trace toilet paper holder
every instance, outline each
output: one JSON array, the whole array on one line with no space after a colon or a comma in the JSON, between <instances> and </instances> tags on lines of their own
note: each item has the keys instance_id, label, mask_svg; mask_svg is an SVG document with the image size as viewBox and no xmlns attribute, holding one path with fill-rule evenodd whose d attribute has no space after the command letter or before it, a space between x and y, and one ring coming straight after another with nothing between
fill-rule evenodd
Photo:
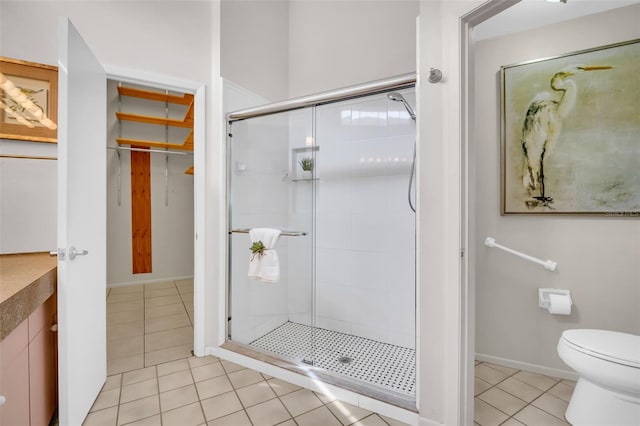
<instances>
[{"instance_id":1,"label":"toilet paper holder","mask_svg":"<svg viewBox=\"0 0 640 426\"><path fill-rule=\"evenodd\" d=\"M546 288L538 288L538 297L539 307L548 310L551 314L551 306L550 295L565 296L569 299L570 306L573 306L571 295L569 290L562 289Z\"/></svg>"}]
</instances>

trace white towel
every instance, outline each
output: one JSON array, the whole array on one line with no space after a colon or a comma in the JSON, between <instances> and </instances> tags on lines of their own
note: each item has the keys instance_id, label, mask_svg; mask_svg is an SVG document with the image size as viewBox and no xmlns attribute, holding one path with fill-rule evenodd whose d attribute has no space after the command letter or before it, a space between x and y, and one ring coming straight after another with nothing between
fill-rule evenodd
<instances>
[{"instance_id":1,"label":"white towel","mask_svg":"<svg viewBox=\"0 0 640 426\"><path fill-rule=\"evenodd\" d=\"M250 240L252 244L256 242L261 241L265 248L262 255L251 253L250 256L248 278L259 280L266 282L278 282L280 277L280 270L278 253L276 252L275 247L281 233L280 230L268 228L254 228L249 231Z\"/></svg>"}]
</instances>

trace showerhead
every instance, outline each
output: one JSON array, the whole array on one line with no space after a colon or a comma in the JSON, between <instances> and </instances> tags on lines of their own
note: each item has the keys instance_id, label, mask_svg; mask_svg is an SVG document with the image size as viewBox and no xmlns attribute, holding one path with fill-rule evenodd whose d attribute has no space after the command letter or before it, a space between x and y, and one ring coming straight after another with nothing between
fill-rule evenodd
<instances>
[{"instance_id":1,"label":"showerhead","mask_svg":"<svg viewBox=\"0 0 640 426\"><path fill-rule=\"evenodd\" d=\"M397 92L392 92L387 94L388 98L393 101L402 102L402 103L409 114L412 120L416 121L416 116L413 110L406 100L403 96L403 95Z\"/></svg>"},{"instance_id":2,"label":"showerhead","mask_svg":"<svg viewBox=\"0 0 640 426\"><path fill-rule=\"evenodd\" d=\"M404 97L399 93L397 92L390 92L392 93L388 93L387 96L390 100L395 101L405 101Z\"/></svg>"}]
</instances>

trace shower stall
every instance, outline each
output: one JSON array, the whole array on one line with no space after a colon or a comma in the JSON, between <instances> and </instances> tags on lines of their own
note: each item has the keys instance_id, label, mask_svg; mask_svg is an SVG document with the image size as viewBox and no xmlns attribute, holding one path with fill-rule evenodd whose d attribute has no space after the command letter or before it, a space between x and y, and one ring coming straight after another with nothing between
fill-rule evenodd
<instances>
[{"instance_id":1,"label":"shower stall","mask_svg":"<svg viewBox=\"0 0 640 426\"><path fill-rule=\"evenodd\" d=\"M415 75L406 75L353 87L236 112L228 115L227 164L228 236L227 345L256 357L345 388L409 408L415 408L415 217L411 206L416 130L411 104L415 106ZM279 258L280 277L276 283L250 279L247 272L252 254L249 231L254 228L272 228L282 231L275 249Z\"/></svg>"}]
</instances>

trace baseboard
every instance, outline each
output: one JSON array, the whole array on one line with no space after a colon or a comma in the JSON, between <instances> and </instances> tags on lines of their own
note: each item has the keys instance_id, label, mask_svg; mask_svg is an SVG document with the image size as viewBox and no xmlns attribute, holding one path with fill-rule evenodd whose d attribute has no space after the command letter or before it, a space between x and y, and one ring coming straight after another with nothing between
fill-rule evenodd
<instances>
[{"instance_id":1,"label":"baseboard","mask_svg":"<svg viewBox=\"0 0 640 426\"><path fill-rule=\"evenodd\" d=\"M553 368L514 360L489 355L476 353L474 358L478 361L486 362L525 371L541 374L554 377L576 381L578 379L578 375L574 371Z\"/></svg>"},{"instance_id":2,"label":"baseboard","mask_svg":"<svg viewBox=\"0 0 640 426\"><path fill-rule=\"evenodd\" d=\"M193 275L189 276L171 277L148 279L142 279L139 281L126 282L116 283L107 283L107 288L126 287L136 285L153 283L169 281L175 281L189 279L193 279Z\"/></svg>"}]
</instances>

